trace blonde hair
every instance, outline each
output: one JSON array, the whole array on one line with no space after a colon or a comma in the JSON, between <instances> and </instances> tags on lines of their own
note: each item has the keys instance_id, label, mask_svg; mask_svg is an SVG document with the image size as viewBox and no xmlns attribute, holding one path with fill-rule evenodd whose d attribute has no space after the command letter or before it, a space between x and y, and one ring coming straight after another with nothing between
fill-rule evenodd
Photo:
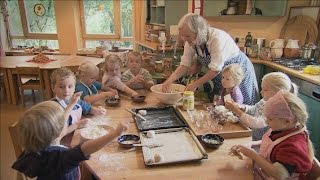
<instances>
[{"instance_id":1,"label":"blonde hair","mask_svg":"<svg viewBox=\"0 0 320 180\"><path fill-rule=\"evenodd\" d=\"M285 100L287 103L293 115L294 115L298 125L307 127L306 126L307 122L309 116L308 115L307 108L305 104L299 97L292 93L288 92L282 92L282 95ZM308 137L308 142L309 156L310 160L312 160L314 156L314 152L312 143Z\"/></svg>"},{"instance_id":2,"label":"blonde hair","mask_svg":"<svg viewBox=\"0 0 320 180\"><path fill-rule=\"evenodd\" d=\"M109 55L105 58L104 69L106 71L108 70L108 66L112 64L114 65L118 64L121 68L122 64L122 62L119 56L114 54L111 54Z\"/></svg>"},{"instance_id":3,"label":"blonde hair","mask_svg":"<svg viewBox=\"0 0 320 180\"><path fill-rule=\"evenodd\" d=\"M142 63L142 57L141 53L137 52L129 52L128 55L128 59L130 59L130 56L138 57Z\"/></svg>"},{"instance_id":4,"label":"blonde hair","mask_svg":"<svg viewBox=\"0 0 320 180\"><path fill-rule=\"evenodd\" d=\"M90 62L85 62L81 64L78 68L78 70L77 75L80 76L86 76L91 75L98 76L99 74L99 68L97 66Z\"/></svg>"},{"instance_id":5,"label":"blonde hair","mask_svg":"<svg viewBox=\"0 0 320 180\"><path fill-rule=\"evenodd\" d=\"M20 141L25 150L29 152L38 152L44 149L50 145L60 134L63 129L65 123L64 116L64 111L62 107L58 103L54 101L46 101L38 104L32 107L24 113L24 114L20 119L17 125L19 131L19 135Z\"/></svg>"},{"instance_id":6,"label":"blonde hair","mask_svg":"<svg viewBox=\"0 0 320 180\"><path fill-rule=\"evenodd\" d=\"M188 13L181 18L178 24L179 31L184 25L187 25L191 32L192 32L197 34L196 42L199 46L207 41L208 28L208 24L206 20L201 16L197 14L193 13Z\"/></svg>"},{"instance_id":7,"label":"blonde hair","mask_svg":"<svg viewBox=\"0 0 320 180\"><path fill-rule=\"evenodd\" d=\"M289 77L285 74L281 72L272 72L267 74L262 78L262 82L267 83L271 87L278 91L280 90L284 90L292 93L296 95L297 95L298 91L298 88L296 84L292 83Z\"/></svg>"},{"instance_id":8,"label":"blonde hair","mask_svg":"<svg viewBox=\"0 0 320 180\"><path fill-rule=\"evenodd\" d=\"M242 68L240 64L232 64L225 66L222 72L222 73L229 72L229 73L232 77L234 80L237 86L238 85L242 82L242 81L244 77L244 73Z\"/></svg>"},{"instance_id":9,"label":"blonde hair","mask_svg":"<svg viewBox=\"0 0 320 180\"><path fill-rule=\"evenodd\" d=\"M65 67L60 67L62 68L57 69L52 72L50 77L51 83L52 88L54 86L55 86L58 77L62 79L68 78L69 77L73 77L75 80L75 74L69 69Z\"/></svg>"}]
</instances>

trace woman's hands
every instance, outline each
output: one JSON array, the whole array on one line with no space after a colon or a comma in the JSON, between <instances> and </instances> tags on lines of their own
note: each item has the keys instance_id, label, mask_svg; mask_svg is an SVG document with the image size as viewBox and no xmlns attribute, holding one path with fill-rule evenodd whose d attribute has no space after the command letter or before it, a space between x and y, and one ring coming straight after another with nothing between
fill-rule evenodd
<instances>
[{"instance_id":1,"label":"woman's hands","mask_svg":"<svg viewBox=\"0 0 320 180\"><path fill-rule=\"evenodd\" d=\"M167 93L171 91L171 85L173 84L167 81L165 81L162 85L162 92L166 92Z\"/></svg>"}]
</instances>

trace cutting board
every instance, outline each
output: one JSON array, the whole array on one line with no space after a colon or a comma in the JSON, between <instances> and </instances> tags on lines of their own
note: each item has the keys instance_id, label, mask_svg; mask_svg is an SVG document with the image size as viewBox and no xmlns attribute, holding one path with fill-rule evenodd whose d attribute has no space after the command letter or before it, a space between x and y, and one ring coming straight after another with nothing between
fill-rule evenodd
<instances>
[{"instance_id":1,"label":"cutting board","mask_svg":"<svg viewBox=\"0 0 320 180\"><path fill-rule=\"evenodd\" d=\"M187 123L190 128L194 133L197 137L199 137L205 134L218 134L224 137L225 138L233 138L244 137L248 137L252 136L252 130L249 128L245 126L240 123L230 123L228 122L222 126L224 127L219 131L214 131L210 128L202 127L199 128L194 121L193 123L187 112L180 106L178 108L177 106L177 111L182 115L184 119ZM200 105L195 107L197 110L198 111L205 111L202 105Z\"/></svg>"},{"instance_id":2,"label":"cutting board","mask_svg":"<svg viewBox=\"0 0 320 180\"><path fill-rule=\"evenodd\" d=\"M300 15L292 18L288 20L286 24L283 27L280 34L280 38L285 39L294 39L299 40L299 45L302 46L307 43L315 43L317 39L318 31L317 25L315 21L310 17L308 16Z\"/></svg>"}]
</instances>

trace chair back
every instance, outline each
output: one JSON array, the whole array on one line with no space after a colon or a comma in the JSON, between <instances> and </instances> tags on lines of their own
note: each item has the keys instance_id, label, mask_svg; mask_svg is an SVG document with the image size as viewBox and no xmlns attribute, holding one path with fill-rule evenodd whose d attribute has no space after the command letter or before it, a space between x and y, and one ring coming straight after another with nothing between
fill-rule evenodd
<instances>
[{"instance_id":1,"label":"chair back","mask_svg":"<svg viewBox=\"0 0 320 180\"><path fill-rule=\"evenodd\" d=\"M70 69L76 76L78 71L79 66L65 66L63 67Z\"/></svg>"},{"instance_id":2,"label":"chair back","mask_svg":"<svg viewBox=\"0 0 320 180\"><path fill-rule=\"evenodd\" d=\"M18 134L18 130L17 126L18 122L15 122L15 123L11 125L8 127L10 135L14 149L16 157L17 158L19 157L23 150L22 145L21 147L20 139Z\"/></svg>"},{"instance_id":3,"label":"chair back","mask_svg":"<svg viewBox=\"0 0 320 180\"><path fill-rule=\"evenodd\" d=\"M24 81L29 80L36 80L38 82L35 87L35 89L42 89L44 88L42 75L39 67L18 67L17 65L16 69L19 83L19 86L23 86L25 85ZM28 89L27 87L24 88ZM33 85L35 85L34 83Z\"/></svg>"}]
</instances>

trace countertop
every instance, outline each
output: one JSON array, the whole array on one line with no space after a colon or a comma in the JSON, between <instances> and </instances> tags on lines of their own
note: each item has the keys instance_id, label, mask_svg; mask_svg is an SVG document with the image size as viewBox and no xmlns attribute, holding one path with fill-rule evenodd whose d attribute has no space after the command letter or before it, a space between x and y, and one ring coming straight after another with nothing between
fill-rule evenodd
<instances>
[{"instance_id":1,"label":"countertop","mask_svg":"<svg viewBox=\"0 0 320 180\"><path fill-rule=\"evenodd\" d=\"M134 42L140 45L145 47L154 51L158 51L162 50L161 48L161 44L159 42L155 42L149 41L142 39L144 40L137 40ZM172 46L166 46L165 49L165 51L173 51L174 49L174 47ZM177 47L177 51L180 51L184 49L181 47Z\"/></svg>"},{"instance_id":2,"label":"countertop","mask_svg":"<svg viewBox=\"0 0 320 180\"><path fill-rule=\"evenodd\" d=\"M250 59L253 64L262 64L267 66L278 70L287 74L301 79L312 83L318 85L320 85L320 75L316 75L304 74L303 71L296 70L289 68L286 67L279 64L274 63L271 61L259 60L251 58Z\"/></svg>"}]
</instances>

